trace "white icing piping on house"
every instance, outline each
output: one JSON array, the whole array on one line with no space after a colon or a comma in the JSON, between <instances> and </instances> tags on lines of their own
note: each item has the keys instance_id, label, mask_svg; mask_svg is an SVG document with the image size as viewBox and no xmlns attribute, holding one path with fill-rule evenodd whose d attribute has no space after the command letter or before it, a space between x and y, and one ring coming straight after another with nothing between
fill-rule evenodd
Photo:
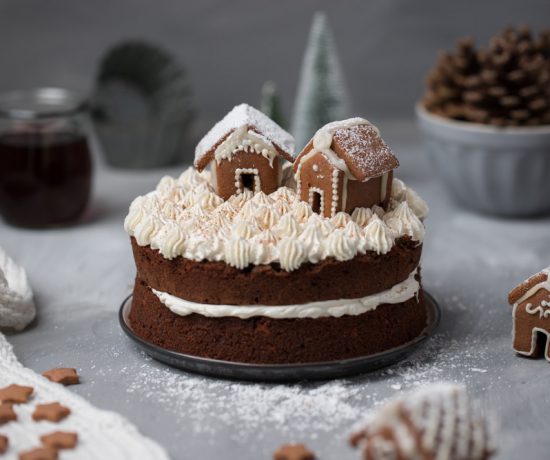
<instances>
[{"instance_id":1,"label":"white icing piping on house","mask_svg":"<svg viewBox=\"0 0 550 460\"><path fill-rule=\"evenodd\" d=\"M545 307L549 307L550 303L545 301L542 301L540 305L536 306L534 306L530 303L526 303L526 313L533 315L539 315L540 318L548 318L550 315L550 309L545 309Z\"/></svg>"},{"instance_id":2,"label":"white icing piping on house","mask_svg":"<svg viewBox=\"0 0 550 460\"><path fill-rule=\"evenodd\" d=\"M513 306L516 306L522 303L529 298L535 294L541 289L545 289L550 293L550 267L544 269L539 273L543 273L547 275L547 280L537 284L532 287L522 296L515 302Z\"/></svg>"},{"instance_id":3,"label":"white icing piping on house","mask_svg":"<svg viewBox=\"0 0 550 460\"><path fill-rule=\"evenodd\" d=\"M233 154L239 151L250 152L260 154L269 161L271 167L273 167L273 161L277 154L275 147L267 138L251 130L250 131L246 125L236 129L216 148L214 157L217 163L225 159L231 162Z\"/></svg>"},{"instance_id":4,"label":"white icing piping on house","mask_svg":"<svg viewBox=\"0 0 550 460\"><path fill-rule=\"evenodd\" d=\"M309 190L309 195L308 200L311 207L313 208L314 202L314 193L318 193L320 195L319 212L322 216L324 213L325 201L324 192L323 190L317 187L310 187Z\"/></svg>"},{"instance_id":5,"label":"white icing piping on house","mask_svg":"<svg viewBox=\"0 0 550 460\"><path fill-rule=\"evenodd\" d=\"M174 313L181 316L186 316L194 313L209 317L237 317L241 319L246 319L256 316L262 316L275 319L298 318L340 317L346 315L359 315L375 309L382 304L391 304L402 303L418 295L420 285L416 279L417 269L415 269L406 280L385 291L358 299L343 299L313 302L301 304L279 306L247 305L238 306L234 305L217 305L197 303L176 297L167 293L151 289L161 302Z\"/></svg>"},{"instance_id":6,"label":"white icing piping on house","mask_svg":"<svg viewBox=\"0 0 550 460\"><path fill-rule=\"evenodd\" d=\"M257 193L261 191L261 182L259 174L259 170L256 168L236 168L235 173L235 188L238 194L242 193L244 186L241 182L241 174L254 174L254 191Z\"/></svg>"}]
</instances>

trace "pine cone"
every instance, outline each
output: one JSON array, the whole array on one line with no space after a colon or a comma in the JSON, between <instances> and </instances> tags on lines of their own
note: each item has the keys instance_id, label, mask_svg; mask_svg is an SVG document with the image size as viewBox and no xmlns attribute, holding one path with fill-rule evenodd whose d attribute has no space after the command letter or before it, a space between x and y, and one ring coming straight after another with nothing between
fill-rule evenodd
<instances>
[{"instance_id":1,"label":"pine cone","mask_svg":"<svg viewBox=\"0 0 550 460\"><path fill-rule=\"evenodd\" d=\"M367 428L351 437L350 442L355 447L359 445L363 446L363 460L382 460L390 458L412 459L419 458L425 459L444 458L448 460L487 460L494 452L489 436L486 422L476 414L463 388L455 385L445 384L436 384L388 403L372 419Z\"/></svg>"},{"instance_id":2,"label":"pine cone","mask_svg":"<svg viewBox=\"0 0 550 460\"><path fill-rule=\"evenodd\" d=\"M488 47L484 50L476 51L470 38L459 41L456 54L444 53L426 79L428 88L422 103L430 112L455 119L501 126L522 126L550 124L550 30L542 31L536 39L527 26L518 29L508 28L490 40Z\"/></svg>"}]
</instances>

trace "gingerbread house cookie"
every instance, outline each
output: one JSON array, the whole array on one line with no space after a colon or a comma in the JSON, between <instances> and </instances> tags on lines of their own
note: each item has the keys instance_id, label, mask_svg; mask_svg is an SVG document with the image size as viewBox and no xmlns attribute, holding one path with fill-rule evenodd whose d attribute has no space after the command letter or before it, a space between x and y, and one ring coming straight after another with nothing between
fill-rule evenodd
<instances>
[{"instance_id":1,"label":"gingerbread house cookie","mask_svg":"<svg viewBox=\"0 0 550 460\"><path fill-rule=\"evenodd\" d=\"M351 436L350 443L355 447L363 448L363 460L412 459L479 460L487 460L494 454L495 449L488 423L468 397L463 387L446 383L439 383L430 385L392 400L371 416L368 425L361 431Z\"/></svg>"},{"instance_id":2,"label":"gingerbread house cookie","mask_svg":"<svg viewBox=\"0 0 550 460\"><path fill-rule=\"evenodd\" d=\"M400 165L389 147L380 136L379 130L365 119L359 118L352 118L346 120L329 123L319 130L297 157L294 164L298 192L302 200L309 203L314 211L330 218L340 211L351 213L358 207L368 208L377 205L386 208L390 198L393 174L393 170Z\"/></svg>"},{"instance_id":3,"label":"gingerbread house cookie","mask_svg":"<svg viewBox=\"0 0 550 460\"><path fill-rule=\"evenodd\" d=\"M281 185L282 175L282 160L293 162L294 146L294 138L261 112L246 104L240 104L231 110L221 121L217 123L199 143L196 148L194 164L199 173L209 166L212 168L213 185L216 192L221 198L226 199L247 189L256 192L272 193Z\"/></svg>"},{"instance_id":4,"label":"gingerbread house cookie","mask_svg":"<svg viewBox=\"0 0 550 460\"><path fill-rule=\"evenodd\" d=\"M550 266L531 277L519 285L508 294L508 301L513 307L513 349L520 354L531 357L540 357L544 345L544 356L550 362Z\"/></svg>"}]
</instances>

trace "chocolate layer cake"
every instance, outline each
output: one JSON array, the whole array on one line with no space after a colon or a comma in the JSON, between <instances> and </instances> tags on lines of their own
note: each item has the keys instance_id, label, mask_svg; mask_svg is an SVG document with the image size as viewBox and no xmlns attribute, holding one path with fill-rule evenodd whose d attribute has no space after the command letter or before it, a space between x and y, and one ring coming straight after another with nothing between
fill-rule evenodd
<instances>
[{"instance_id":1,"label":"chocolate layer cake","mask_svg":"<svg viewBox=\"0 0 550 460\"><path fill-rule=\"evenodd\" d=\"M416 337L426 326L426 313L422 303L422 293L402 303L380 305L377 309L355 316L279 319L257 316L246 319L231 317L216 318L195 314L180 316L173 314L152 292L146 283L137 278L133 293L134 297L130 318L133 330L141 337L161 347L187 354L223 360L248 363L304 363L337 360L371 354L395 347Z\"/></svg>"},{"instance_id":2,"label":"chocolate layer cake","mask_svg":"<svg viewBox=\"0 0 550 460\"><path fill-rule=\"evenodd\" d=\"M427 207L421 198L392 174L399 162L379 136L378 130L363 119L344 120L322 128L295 161L294 170L280 164L293 158L292 137L252 107L240 105L214 127L197 146L195 169L189 168L177 179L164 177L154 191L133 201L124 225L131 238L137 273L129 322L139 336L162 347L191 355L247 363L298 363L344 359L376 353L402 344L417 336L426 325L419 266Z\"/></svg>"}]
</instances>

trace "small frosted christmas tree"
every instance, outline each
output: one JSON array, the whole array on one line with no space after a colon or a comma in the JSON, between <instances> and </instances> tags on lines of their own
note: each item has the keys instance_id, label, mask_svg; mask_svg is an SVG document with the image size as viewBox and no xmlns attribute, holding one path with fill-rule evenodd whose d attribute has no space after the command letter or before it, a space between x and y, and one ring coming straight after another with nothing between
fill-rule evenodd
<instances>
[{"instance_id":1,"label":"small frosted christmas tree","mask_svg":"<svg viewBox=\"0 0 550 460\"><path fill-rule=\"evenodd\" d=\"M296 140L296 144L300 149L307 143L317 130L328 122L348 118L351 114L348 93L344 81L332 33L328 24L327 18L324 12L317 12L314 16L305 53L302 64L298 89L293 113L292 126L291 130Z\"/></svg>"},{"instance_id":2,"label":"small frosted christmas tree","mask_svg":"<svg viewBox=\"0 0 550 460\"><path fill-rule=\"evenodd\" d=\"M261 92L260 110L278 124L282 127L286 129L287 123L282 110L280 99L275 83L272 81L266 81L262 87Z\"/></svg>"}]
</instances>

